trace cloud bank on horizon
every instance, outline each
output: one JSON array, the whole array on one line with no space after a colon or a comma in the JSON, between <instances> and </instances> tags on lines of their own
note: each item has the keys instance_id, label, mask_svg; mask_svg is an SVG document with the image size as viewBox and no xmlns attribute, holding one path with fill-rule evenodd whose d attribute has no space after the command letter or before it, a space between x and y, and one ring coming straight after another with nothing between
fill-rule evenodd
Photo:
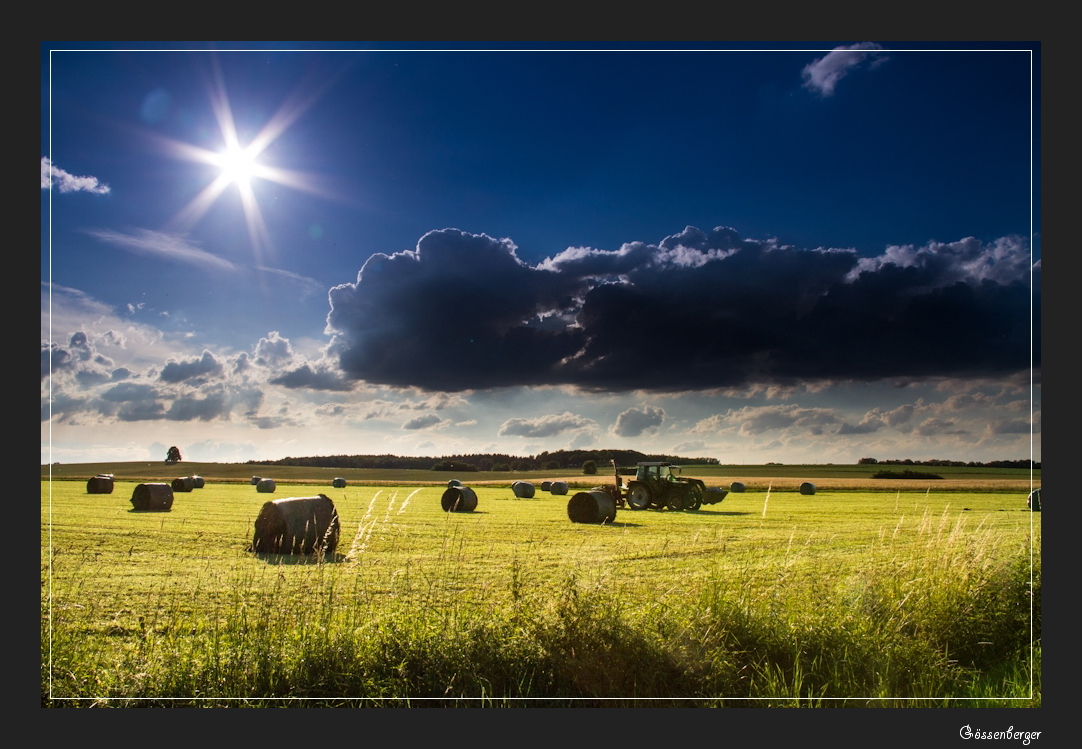
<instances>
[{"instance_id":1,"label":"cloud bank on horizon","mask_svg":"<svg viewBox=\"0 0 1082 749\"><path fill-rule=\"evenodd\" d=\"M327 332L333 336L327 350L348 380L449 392L515 386L568 385L594 391L675 391L811 381L1002 375L1030 368L1030 255L1025 239L1007 236L987 245L972 238L917 247L890 247L879 257L861 258L853 251L834 249L802 250L768 241L744 240L732 228L718 227L708 233L690 226L654 245L633 241L614 251L574 247L532 266L518 259L512 241L448 229L426 233L414 250L370 256L354 282L331 288ZM1039 287L1033 308L1039 316Z\"/></svg>"},{"instance_id":2,"label":"cloud bank on horizon","mask_svg":"<svg viewBox=\"0 0 1082 749\"><path fill-rule=\"evenodd\" d=\"M392 417L404 410L427 411L403 421L401 429L415 432L446 428L454 422L434 412L467 403L453 393L533 386L569 386L592 392L764 391L843 381L1008 378L1030 370L1030 284L1033 280L1034 331L1040 331L1040 262L1032 268L1025 240L1007 236L987 245L971 238L916 247L893 246L871 259L840 249L799 250L769 241L747 240L725 226L706 232L690 226L656 244L633 242L614 250L574 247L533 265L520 261L512 241L450 229L429 232L409 251L369 256L354 282L329 289L328 342L316 360L302 355L274 331L245 352L174 357L141 370L117 365L112 357L125 349L125 335L113 328L93 340L79 330L64 344L42 344L41 377L53 376L52 415L64 422L214 421L240 418L263 430L304 424L295 403L268 409L267 396L272 390L335 394L382 385L404 392L433 392L412 404L373 405L363 419ZM744 407L698 420L689 432L712 435L733 427L747 437L796 426L812 434L860 435L891 428L922 435L951 434L954 421L930 416L914 427L915 407L929 413L930 403L884 411L874 408L853 424L829 409L796 406ZM537 439L571 433L580 445L594 443L604 429L595 419L569 412L505 419L498 436ZM613 437L632 438L654 433L671 419L663 407L644 404L621 411L608 430ZM994 432L1012 434L1028 421L997 420ZM977 397L943 406L946 414L980 403ZM1036 336L1033 366L1039 370L1041 350ZM349 406L336 405L332 416L350 415ZM42 420L51 415L43 400Z\"/></svg>"}]
</instances>

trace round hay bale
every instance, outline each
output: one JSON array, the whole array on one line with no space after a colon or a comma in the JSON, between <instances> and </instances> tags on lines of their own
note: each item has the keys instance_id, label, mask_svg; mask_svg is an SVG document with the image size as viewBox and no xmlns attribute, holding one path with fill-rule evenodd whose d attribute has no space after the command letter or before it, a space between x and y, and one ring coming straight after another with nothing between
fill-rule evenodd
<instances>
[{"instance_id":1,"label":"round hay bale","mask_svg":"<svg viewBox=\"0 0 1082 749\"><path fill-rule=\"evenodd\" d=\"M804 482L800 484L799 489L800 494L805 495L814 495L816 490L814 484L808 482Z\"/></svg>"},{"instance_id":2,"label":"round hay bale","mask_svg":"<svg viewBox=\"0 0 1082 749\"><path fill-rule=\"evenodd\" d=\"M200 489L205 487L205 481L203 477L199 476L192 476L191 478L193 482L193 488Z\"/></svg>"},{"instance_id":3,"label":"round hay bale","mask_svg":"<svg viewBox=\"0 0 1082 749\"><path fill-rule=\"evenodd\" d=\"M256 476L252 476L250 480L250 484L253 486L259 485L258 484L262 477Z\"/></svg>"},{"instance_id":4,"label":"round hay bale","mask_svg":"<svg viewBox=\"0 0 1082 749\"><path fill-rule=\"evenodd\" d=\"M569 518L572 522L593 524L611 522L616 518L616 506L615 501L611 494L599 488L576 493L569 499L567 510Z\"/></svg>"},{"instance_id":5,"label":"round hay bale","mask_svg":"<svg viewBox=\"0 0 1082 749\"><path fill-rule=\"evenodd\" d=\"M273 479L267 478L262 478L256 485L256 491L262 493L272 493L276 490L276 485Z\"/></svg>"},{"instance_id":6,"label":"round hay bale","mask_svg":"<svg viewBox=\"0 0 1082 749\"><path fill-rule=\"evenodd\" d=\"M325 494L315 496L283 498L265 502L256 520L251 549L255 552L283 554L301 554L308 555L318 552L333 554L339 540L340 530L340 521L334 504Z\"/></svg>"},{"instance_id":7,"label":"round hay bale","mask_svg":"<svg viewBox=\"0 0 1082 749\"><path fill-rule=\"evenodd\" d=\"M531 482L521 481L514 481L511 486L512 490L517 498L533 498L535 493L535 487Z\"/></svg>"},{"instance_id":8,"label":"round hay bale","mask_svg":"<svg viewBox=\"0 0 1082 749\"><path fill-rule=\"evenodd\" d=\"M345 488L347 484L346 479L341 477L335 477L332 482L332 488Z\"/></svg>"},{"instance_id":9,"label":"round hay bale","mask_svg":"<svg viewBox=\"0 0 1082 749\"><path fill-rule=\"evenodd\" d=\"M191 492L194 488L194 480L190 477L177 477L171 483L172 492Z\"/></svg>"},{"instance_id":10,"label":"round hay bale","mask_svg":"<svg viewBox=\"0 0 1082 749\"><path fill-rule=\"evenodd\" d=\"M130 501L136 511L170 511L173 503L174 494L171 485L164 483L143 483L136 486Z\"/></svg>"},{"instance_id":11,"label":"round hay bale","mask_svg":"<svg viewBox=\"0 0 1082 749\"><path fill-rule=\"evenodd\" d=\"M566 482L557 481L552 483L549 490L552 495L566 495L568 492L568 486Z\"/></svg>"},{"instance_id":12,"label":"round hay bale","mask_svg":"<svg viewBox=\"0 0 1082 749\"><path fill-rule=\"evenodd\" d=\"M729 490L734 493L742 493L746 491L746 487L744 483L736 481L731 483Z\"/></svg>"},{"instance_id":13,"label":"round hay bale","mask_svg":"<svg viewBox=\"0 0 1082 749\"><path fill-rule=\"evenodd\" d=\"M448 488L455 487L461 487L465 485L459 480L457 479L452 479L448 481L447 486Z\"/></svg>"},{"instance_id":14,"label":"round hay bale","mask_svg":"<svg viewBox=\"0 0 1082 749\"><path fill-rule=\"evenodd\" d=\"M541 489L547 492L551 490L552 481L543 481L541 484Z\"/></svg>"},{"instance_id":15,"label":"round hay bale","mask_svg":"<svg viewBox=\"0 0 1082 749\"><path fill-rule=\"evenodd\" d=\"M89 479L87 483L87 494L112 494L114 487L114 481L113 477L105 475L98 475Z\"/></svg>"},{"instance_id":16,"label":"round hay bale","mask_svg":"<svg viewBox=\"0 0 1082 749\"><path fill-rule=\"evenodd\" d=\"M444 511L449 512L471 512L475 510L477 505L477 498L475 493L471 488L464 486L458 486L454 487L448 487L443 494L441 501L441 505Z\"/></svg>"}]
</instances>

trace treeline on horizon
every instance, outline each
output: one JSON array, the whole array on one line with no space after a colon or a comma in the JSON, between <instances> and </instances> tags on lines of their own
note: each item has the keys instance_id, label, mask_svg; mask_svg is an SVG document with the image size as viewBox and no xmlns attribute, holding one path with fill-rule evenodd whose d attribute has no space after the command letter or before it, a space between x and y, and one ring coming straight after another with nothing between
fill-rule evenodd
<instances>
[{"instance_id":1,"label":"treeline on horizon","mask_svg":"<svg viewBox=\"0 0 1082 749\"><path fill-rule=\"evenodd\" d=\"M999 468L1041 469L1041 462L1027 459L1017 460L1001 460L986 462L971 461L967 462L941 459L932 459L923 461L907 459L894 459L878 460L874 458L862 458L858 461L858 465L912 465Z\"/></svg>"},{"instance_id":2,"label":"treeline on horizon","mask_svg":"<svg viewBox=\"0 0 1082 749\"><path fill-rule=\"evenodd\" d=\"M641 462L668 462L678 465L720 464L717 459L706 457L688 457L646 454L632 450L559 450L526 457L503 454L473 454L444 456L440 458L386 455L343 455L281 458L276 460L248 460L247 464L340 468L421 469L435 470L512 471L580 469L586 461L594 461L599 472L604 472L613 460L619 466L629 466Z\"/></svg>"},{"instance_id":3,"label":"treeline on horizon","mask_svg":"<svg viewBox=\"0 0 1082 749\"><path fill-rule=\"evenodd\" d=\"M362 468L479 471L514 471L580 469L587 461L593 461L600 473L604 473L613 460L619 466L632 466L639 462L668 462L677 465L720 465L719 459L707 457L688 457L642 453L634 450L605 449L601 450L562 450L526 457L503 454L472 454L443 456L439 458L390 455L342 455L299 457L289 457L273 460L249 460L246 464L339 468ZM925 460L860 458L858 465L947 466L989 468L1041 469L1041 461L1023 460L1000 460L987 462L935 459Z\"/></svg>"}]
</instances>

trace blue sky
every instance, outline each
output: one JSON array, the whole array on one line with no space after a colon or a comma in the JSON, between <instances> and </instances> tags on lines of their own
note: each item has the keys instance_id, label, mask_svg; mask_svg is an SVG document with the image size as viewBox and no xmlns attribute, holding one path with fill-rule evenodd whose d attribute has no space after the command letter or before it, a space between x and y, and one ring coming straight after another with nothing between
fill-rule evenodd
<instances>
[{"instance_id":1,"label":"blue sky","mask_svg":"<svg viewBox=\"0 0 1082 749\"><path fill-rule=\"evenodd\" d=\"M861 457L978 460L1040 458L1040 244L1038 47L880 43L857 40L715 49L424 49L407 45L268 44L45 43L42 53L42 461L157 460L174 444L190 459L226 461L337 453L447 454L495 451L521 455L574 447L618 447L739 462L852 462Z\"/></svg>"}]
</instances>

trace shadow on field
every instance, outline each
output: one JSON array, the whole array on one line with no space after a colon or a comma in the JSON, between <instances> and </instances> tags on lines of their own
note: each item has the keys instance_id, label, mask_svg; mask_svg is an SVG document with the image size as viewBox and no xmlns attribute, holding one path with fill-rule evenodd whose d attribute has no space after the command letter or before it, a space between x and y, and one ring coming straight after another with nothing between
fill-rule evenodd
<instances>
[{"instance_id":1,"label":"shadow on field","mask_svg":"<svg viewBox=\"0 0 1082 749\"><path fill-rule=\"evenodd\" d=\"M346 555L338 553L326 556L314 555L304 555L280 554L268 552L255 552L254 557L274 566L283 565L308 565L324 563L341 563L347 560ZM246 551L250 550L249 546Z\"/></svg>"},{"instance_id":2,"label":"shadow on field","mask_svg":"<svg viewBox=\"0 0 1082 749\"><path fill-rule=\"evenodd\" d=\"M735 511L701 510L691 512L691 514L698 515L739 516L757 514L752 512Z\"/></svg>"}]
</instances>

